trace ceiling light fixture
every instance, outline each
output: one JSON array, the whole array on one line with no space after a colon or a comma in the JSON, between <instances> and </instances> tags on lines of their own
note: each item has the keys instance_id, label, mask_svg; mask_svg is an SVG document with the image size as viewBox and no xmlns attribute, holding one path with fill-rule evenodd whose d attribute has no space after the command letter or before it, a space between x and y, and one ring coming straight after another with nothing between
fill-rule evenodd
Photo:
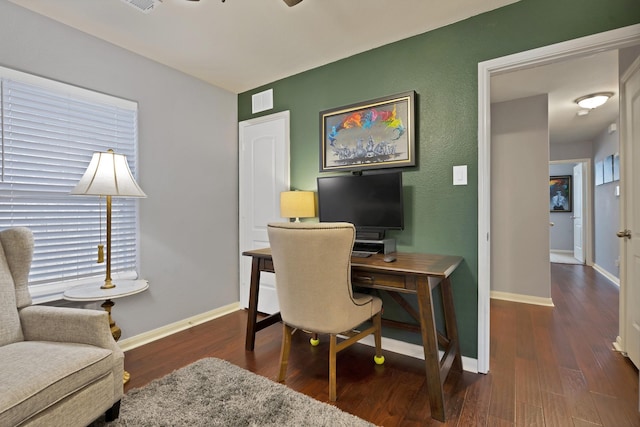
<instances>
[{"instance_id":1,"label":"ceiling light fixture","mask_svg":"<svg viewBox=\"0 0 640 427\"><path fill-rule=\"evenodd\" d=\"M589 109L593 109L598 107L604 104L608 99L614 95L613 92L600 92L580 97L574 101L582 108Z\"/></svg>"}]
</instances>

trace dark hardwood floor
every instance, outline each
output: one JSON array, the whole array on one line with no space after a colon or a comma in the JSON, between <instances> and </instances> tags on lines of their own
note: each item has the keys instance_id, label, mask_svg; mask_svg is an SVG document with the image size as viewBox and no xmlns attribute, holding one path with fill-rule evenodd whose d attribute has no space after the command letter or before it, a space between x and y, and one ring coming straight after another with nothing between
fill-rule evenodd
<instances>
[{"instance_id":1,"label":"dark hardwood floor","mask_svg":"<svg viewBox=\"0 0 640 427\"><path fill-rule=\"evenodd\" d=\"M629 360L614 350L612 344L618 334L618 289L592 269L584 266L551 264L554 308L491 300L491 370L490 374L452 373L444 384L447 422L441 423L430 418L422 361L386 351L384 366L373 365L373 348L357 344L338 354L338 399L335 406L381 426L478 426L613 427L640 426L638 407L638 371ZM255 352L244 351L246 311L239 311L126 352L125 367L133 376L124 391L138 387L204 357L218 357L271 379L277 376L281 335L281 325L274 325L258 333ZM305 334L299 332L294 335L286 385L323 402L328 402L328 339L324 339L319 347L311 347Z\"/></svg>"}]
</instances>

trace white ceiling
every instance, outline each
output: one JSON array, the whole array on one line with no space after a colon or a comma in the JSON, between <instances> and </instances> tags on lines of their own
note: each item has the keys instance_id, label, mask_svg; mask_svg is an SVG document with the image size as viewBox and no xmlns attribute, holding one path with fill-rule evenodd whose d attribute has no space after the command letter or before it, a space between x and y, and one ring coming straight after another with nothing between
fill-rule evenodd
<instances>
[{"instance_id":1,"label":"white ceiling","mask_svg":"<svg viewBox=\"0 0 640 427\"><path fill-rule=\"evenodd\" d=\"M549 118L550 140L552 144L563 143L590 142L617 119L619 112L619 91L618 54L617 50L611 50L580 58L495 76L491 80L491 102L499 102L548 93L549 102ZM579 97L596 92L613 92L614 96L605 104L583 116L577 116L577 112L582 109L574 102Z\"/></svg>"},{"instance_id":2,"label":"white ceiling","mask_svg":"<svg viewBox=\"0 0 640 427\"><path fill-rule=\"evenodd\" d=\"M197 2L184 0L164 0L147 15L120 0L9 0L14 3L218 86L237 93L377 47L438 28L517 1L513 0L306 0L290 8L281 0L203 0Z\"/></svg>"},{"instance_id":3,"label":"white ceiling","mask_svg":"<svg viewBox=\"0 0 640 427\"><path fill-rule=\"evenodd\" d=\"M383 45L444 26L519 1L514 0L306 0L290 8L281 0L204 0L198 2L183 0L162 0L151 13L145 14L120 0L9 0L14 3L217 86L238 93ZM617 57L616 52L606 52L590 57L492 77L492 103L549 92L550 134L552 142L569 142L590 140L618 116ZM572 101L583 94L607 90L617 95L604 106L583 117L576 117L577 107Z\"/></svg>"}]
</instances>

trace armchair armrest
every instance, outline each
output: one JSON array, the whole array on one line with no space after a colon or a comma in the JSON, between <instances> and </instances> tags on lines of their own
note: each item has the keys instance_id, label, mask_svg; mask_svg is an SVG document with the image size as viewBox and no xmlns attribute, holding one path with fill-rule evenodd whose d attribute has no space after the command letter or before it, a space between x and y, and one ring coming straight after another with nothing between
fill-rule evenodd
<instances>
[{"instance_id":1,"label":"armchair armrest","mask_svg":"<svg viewBox=\"0 0 640 427\"><path fill-rule=\"evenodd\" d=\"M46 341L78 343L92 345L121 352L111 333L108 320L108 314L103 311L75 308L43 306L28 306L19 311L25 341Z\"/></svg>"}]
</instances>

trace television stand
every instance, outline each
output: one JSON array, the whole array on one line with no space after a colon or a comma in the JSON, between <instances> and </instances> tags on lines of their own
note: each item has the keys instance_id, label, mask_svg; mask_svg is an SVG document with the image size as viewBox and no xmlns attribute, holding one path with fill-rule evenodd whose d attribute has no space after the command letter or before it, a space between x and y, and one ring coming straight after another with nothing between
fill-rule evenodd
<instances>
[{"instance_id":1,"label":"television stand","mask_svg":"<svg viewBox=\"0 0 640 427\"><path fill-rule=\"evenodd\" d=\"M369 230L371 229L360 230L356 229L356 240L383 240L385 237L385 230Z\"/></svg>"},{"instance_id":2,"label":"television stand","mask_svg":"<svg viewBox=\"0 0 640 427\"><path fill-rule=\"evenodd\" d=\"M396 239L392 238L383 239L379 240L365 239L361 239L357 236L354 244L353 251L360 252L379 253L386 254L396 252Z\"/></svg>"}]
</instances>

